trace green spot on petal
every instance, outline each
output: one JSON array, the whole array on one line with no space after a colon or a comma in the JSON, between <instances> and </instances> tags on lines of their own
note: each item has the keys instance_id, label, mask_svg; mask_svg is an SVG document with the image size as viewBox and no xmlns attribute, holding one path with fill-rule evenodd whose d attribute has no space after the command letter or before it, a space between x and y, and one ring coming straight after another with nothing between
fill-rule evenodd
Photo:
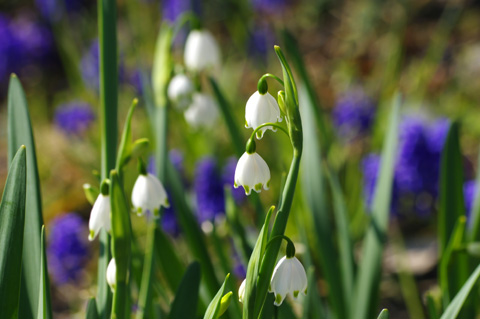
<instances>
[{"instance_id":1,"label":"green spot on petal","mask_svg":"<svg viewBox=\"0 0 480 319\"><path fill-rule=\"evenodd\" d=\"M304 292L305 296L307 293L307 287Z\"/></svg>"},{"instance_id":2,"label":"green spot on petal","mask_svg":"<svg viewBox=\"0 0 480 319\"><path fill-rule=\"evenodd\" d=\"M136 211L136 214L139 216L143 215L142 214L142 208L140 207L138 207Z\"/></svg>"},{"instance_id":3,"label":"green spot on petal","mask_svg":"<svg viewBox=\"0 0 480 319\"><path fill-rule=\"evenodd\" d=\"M250 188L248 186L244 185L244 187L246 195L249 195L250 193Z\"/></svg>"},{"instance_id":4,"label":"green spot on petal","mask_svg":"<svg viewBox=\"0 0 480 319\"><path fill-rule=\"evenodd\" d=\"M153 210L153 213L154 217L158 218L159 216L160 218L159 209L157 208Z\"/></svg>"},{"instance_id":5,"label":"green spot on petal","mask_svg":"<svg viewBox=\"0 0 480 319\"><path fill-rule=\"evenodd\" d=\"M275 303L279 305L281 304L282 300L282 296L280 294L276 294L275 297Z\"/></svg>"},{"instance_id":6,"label":"green spot on petal","mask_svg":"<svg viewBox=\"0 0 480 319\"><path fill-rule=\"evenodd\" d=\"M298 297L299 293L298 289L297 291L296 289L293 293L293 295L296 299Z\"/></svg>"},{"instance_id":7,"label":"green spot on petal","mask_svg":"<svg viewBox=\"0 0 480 319\"><path fill-rule=\"evenodd\" d=\"M270 186L269 187L270 183L270 180L268 180L266 184L266 187L269 188Z\"/></svg>"},{"instance_id":8,"label":"green spot on petal","mask_svg":"<svg viewBox=\"0 0 480 319\"><path fill-rule=\"evenodd\" d=\"M254 186L254 187L256 191L260 191L262 187L262 185L263 184L259 183Z\"/></svg>"},{"instance_id":9,"label":"green spot on petal","mask_svg":"<svg viewBox=\"0 0 480 319\"><path fill-rule=\"evenodd\" d=\"M89 240L93 240L95 236L95 231L94 230L90 230L89 235Z\"/></svg>"}]
</instances>

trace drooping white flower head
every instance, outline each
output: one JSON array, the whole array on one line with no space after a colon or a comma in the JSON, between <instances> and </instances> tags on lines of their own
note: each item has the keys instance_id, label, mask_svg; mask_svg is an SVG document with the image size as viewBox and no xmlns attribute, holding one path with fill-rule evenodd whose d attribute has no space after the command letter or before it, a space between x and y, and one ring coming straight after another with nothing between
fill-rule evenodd
<instances>
[{"instance_id":1,"label":"drooping white flower head","mask_svg":"<svg viewBox=\"0 0 480 319\"><path fill-rule=\"evenodd\" d=\"M239 288L238 292L239 302L243 303L245 294L245 291L246 279L244 279Z\"/></svg>"},{"instance_id":2,"label":"drooping white flower head","mask_svg":"<svg viewBox=\"0 0 480 319\"><path fill-rule=\"evenodd\" d=\"M192 98L192 95L194 91L194 87L192 82L189 77L184 74L176 74L171 80L168 87L167 93L169 98L179 110L185 110L191 102Z\"/></svg>"},{"instance_id":3,"label":"drooping white flower head","mask_svg":"<svg viewBox=\"0 0 480 319\"><path fill-rule=\"evenodd\" d=\"M211 127L215 122L219 114L217 104L214 99L210 96L206 94L200 93L194 93L192 103L185 112L184 115L186 120L192 127L197 128L202 126L205 127Z\"/></svg>"},{"instance_id":4,"label":"drooping white flower head","mask_svg":"<svg viewBox=\"0 0 480 319\"><path fill-rule=\"evenodd\" d=\"M240 186L243 186L246 194L249 195L252 189L259 193L262 187L266 190L269 190L270 172L269 167L262 157L255 152L251 153L245 152L240 158L238 162L235 170L234 183L234 187L237 188Z\"/></svg>"},{"instance_id":5,"label":"drooping white flower head","mask_svg":"<svg viewBox=\"0 0 480 319\"><path fill-rule=\"evenodd\" d=\"M209 68L218 68L220 65L221 56L219 47L213 35L208 30L194 30L189 33L186 41L184 53L184 62L188 70L199 72Z\"/></svg>"},{"instance_id":6,"label":"drooping white flower head","mask_svg":"<svg viewBox=\"0 0 480 319\"><path fill-rule=\"evenodd\" d=\"M150 211L155 216L159 215L160 206L170 207L167 194L162 184L157 177L149 173L141 172L134 185L132 192L132 205L139 216L143 214L147 211Z\"/></svg>"},{"instance_id":7,"label":"drooping white flower head","mask_svg":"<svg viewBox=\"0 0 480 319\"><path fill-rule=\"evenodd\" d=\"M106 280L110 287L112 291L113 292L114 292L116 284L116 263L114 258L112 258L109 263L107 267L106 274Z\"/></svg>"},{"instance_id":8,"label":"drooping white flower head","mask_svg":"<svg viewBox=\"0 0 480 319\"><path fill-rule=\"evenodd\" d=\"M284 256L277 264L274 270L271 281L269 290L275 294L275 305L280 306L287 295L288 294L296 300L300 292L305 296L307 292L307 278L305 270L303 266L295 256L290 257Z\"/></svg>"},{"instance_id":9,"label":"drooping white flower head","mask_svg":"<svg viewBox=\"0 0 480 319\"><path fill-rule=\"evenodd\" d=\"M269 93L262 94L257 91L248 99L246 106L245 113L245 127L255 129L262 124L268 123L272 123L281 122L282 120L279 106L275 98ZM271 126L266 126L257 131L256 135L258 139L262 138L264 133L268 128L275 132L277 129Z\"/></svg>"},{"instance_id":10,"label":"drooping white flower head","mask_svg":"<svg viewBox=\"0 0 480 319\"><path fill-rule=\"evenodd\" d=\"M110 214L111 210L110 197L108 194L99 194L94 204L90 215L89 224L89 234L88 239L91 241L95 239L101 228L108 232L110 231L111 227L111 223Z\"/></svg>"}]
</instances>

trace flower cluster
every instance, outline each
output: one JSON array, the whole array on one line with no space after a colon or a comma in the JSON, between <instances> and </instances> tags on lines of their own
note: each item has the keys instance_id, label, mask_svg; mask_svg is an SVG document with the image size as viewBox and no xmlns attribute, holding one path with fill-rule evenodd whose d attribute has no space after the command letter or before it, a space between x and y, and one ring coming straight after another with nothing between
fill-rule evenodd
<instances>
[{"instance_id":1,"label":"flower cluster","mask_svg":"<svg viewBox=\"0 0 480 319\"><path fill-rule=\"evenodd\" d=\"M421 118L405 117L400 124L400 137L394 174L391 212L397 216L408 216L413 212L416 216L425 217L430 214L438 194L438 187L441 153L450 123L442 118L430 124ZM363 159L364 190L367 206L370 208L380 163L379 155L371 154Z\"/></svg>"},{"instance_id":2,"label":"flower cluster","mask_svg":"<svg viewBox=\"0 0 480 319\"><path fill-rule=\"evenodd\" d=\"M187 123L194 128L207 127L212 127L218 116L218 107L215 101L210 95L200 91L194 84L193 79L198 80L201 73L208 72L219 68L221 59L220 50L216 41L212 34L206 30L192 30L189 34L186 40L184 54L184 62L187 73L177 73L170 81L167 91L168 98L179 111L183 111Z\"/></svg>"},{"instance_id":3,"label":"flower cluster","mask_svg":"<svg viewBox=\"0 0 480 319\"><path fill-rule=\"evenodd\" d=\"M75 101L59 105L55 111L55 115L54 120L57 127L63 132L68 135L73 136L79 136L83 134L94 120L95 116L91 107L88 103Z\"/></svg>"},{"instance_id":4,"label":"flower cluster","mask_svg":"<svg viewBox=\"0 0 480 319\"><path fill-rule=\"evenodd\" d=\"M84 235L86 230L86 224L82 217L75 213L68 213L57 217L50 222L49 231L49 244L47 249L49 269L53 279L58 285L78 282L81 278L82 271L88 260L89 249Z\"/></svg>"}]
</instances>

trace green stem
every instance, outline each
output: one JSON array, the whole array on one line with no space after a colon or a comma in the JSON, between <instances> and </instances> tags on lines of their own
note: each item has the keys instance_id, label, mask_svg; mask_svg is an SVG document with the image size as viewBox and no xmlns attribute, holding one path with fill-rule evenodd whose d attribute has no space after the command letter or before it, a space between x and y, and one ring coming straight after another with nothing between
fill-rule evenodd
<instances>
[{"instance_id":1,"label":"green stem","mask_svg":"<svg viewBox=\"0 0 480 319\"><path fill-rule=\"evenodd\" d=\"M284 86L284 81L280 79L280 78L275 75L268 73L264 74L260 79L260 80L264 80L269 77L269 78L273 78L274 79L278 82L283 86Z\"/></svg>"},{"instance_id":2,"label":"green stem","mask_svg":"<svg viewBox=\"0 0 480 319\"><path fill-rule=\"evenodd\" d=\"M283 236L287 225L289 215L293 200L296 185L298 177L301 155L301 149L295 149L292 161L286 182L282 197L282 201L276 216L270 237ZM262 308L268 293L268 287L275 265L277 256L281 245L281 241L276 241L266 248L265 256L260 269L258 281L259 285L257 289L254 314L259 314Z\"/></svg>"},{"instance_id":3,"label":"green stem","mask_svg":"<svg viewBox=\"0 0 480 319\"><path fill-rule=\"evenodd\" d=\"M117 139L117 92L118 86L117 53L116 24L116 0L98 0L98 7L99 50L100 74L100 106L101 140L101 180L107 179L111 169L115 168ZM106 268L111 257L110 250L110 236L103 230L100 237L100 253L98 271L98 281L97 308L101 318L110 318L110 307L112 295L105 278Z\"/></svg>"},{"instance_id":4,"label":"green stem","mask_svg":"<svg viewBox=\"0 0 480 319\"><path fill-rule=\"evenodd\" d=\"M283 132L289 137L291 137L290 136L287 130L282 126L276 123L265 123L260 125L256 128L255 128L251 135L250 139L252 139L253 140L255 135L260 129L268 126L269 127L274 127L279 129Z\"/></svg>"}]
</instances>

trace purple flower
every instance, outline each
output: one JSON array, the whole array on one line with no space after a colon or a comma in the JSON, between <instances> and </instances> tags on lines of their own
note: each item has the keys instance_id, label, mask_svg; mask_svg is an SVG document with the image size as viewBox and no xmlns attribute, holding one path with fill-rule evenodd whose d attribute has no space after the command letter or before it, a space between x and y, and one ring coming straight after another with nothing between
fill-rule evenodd
<instances>
[{"instance_id":1,"label":"purple flower","mask_svg":"<svg viewBox=\"0 0 480 319\"><path fill-rule=\"evenodd\" d=\"M183 13L191 10L191 0L166 0L162 2L163 16L164 19L172 23L174 23L179 16Z\"/></svg>"},{"instance_id":2,"label":"purple flower","mask_svg":"<svg viewBox=\"0 0 480 319\"><path fill-rule=\"evenodd\" d=\"M471 180L464 183L463 190L465 206L466 213L467 219L470 223L472 210L475 199L476 191L477 189L475 180Z\"/></svg>"},{"instance_id":3,"label":"purple flower","mask_svg":"<svg viewBox=\"0 0 480 319\"><path fill-rule=\"evenodd\" d=\"M51 21L56 22L60 20L65 13L65 11L72 12L77 11L82 8L84 0L66 0L62 1L56 0L35 0L36 6L44 18Z\"/></svg>"},{"instance_id":4,"label":"purple flower","mask_svg":"<svg viewBox=\"0 0 480 319\"><path fill-rule=\"evenodd\" d=\"M280 13L284 11L286 7L287 3L287 0L251 0L251 3L254 9L257 10L272 14L279 12Z\"/></svg>"},{"instance_id":5,"label":"purple flower","mask_svg":"<svg viewBox=\"0 0 480 319\"><path fill-rule=\"evenodd\" d=\"M49 226L49 232L47 252L48 256L49 269L53 279L58 285L78 282L81 278L82 271L88 260L89 252L86 233L88 233L85 221L76 213L68 213L63 215L59 216L52 220Z\"/></svg>"},{"instance_id":6,"label":"purple flower","mask_svg":"<svg viewBox=\"0 0 480 319\"><path fill-rule=\"evenodd\" d=\"M333 118L334 124L341 139L347 142L350 142L369 133L372 124L374 119L375 111L375 105L373 102L365 93L361 88L354 88L342 94L337 101L333 113Z\"/></svg>"},{"instance_id":7,"label":"purple flower","mask_svg":"<svg viewBox=\"0 0 480 319\"><path fill-rule=\"evenodd\" d=\"M219 214L223 214L225 210L225 200L224 195L223 182L217 170L217 163L215 159L210 157L205 157L196 164L194 187L196 198L198 219L201 223L205 221L214 219Z\"/></svg>"},{"instance_id":8,"label":"purple flower","mask_svg":"<svg viewBox=\"0 0 480 319\"><path fill-rule=\"evenodd\" d=\"M60 105L55 111L55 122L56 126L66 134L73 136L78 136L83 134L89 127L91 123L95 120L95 116L90 105L84 102L75 101Z\"/></svg>"},{"instance_id":9,"label":"purple flower","mask_svg":"<svg viewBox=\"0 0 480 319\"><path fill-rule=\"evenodd\" d=\"M440 163L442 150L449 124L443 119L438 120L431 125L421 118L415 117L405 117L400 125L399 141L396 164L395 163L391 210L394 215L403 216L414 215L424 217L429 215L438 196L438 190ZM362 166L364 174L364 189L367 206L370 208L379 167L379 157L375 155L369 155L363 161Z\"/></svg>"},{"instance_id":10,"label":"purple flower","mask_svg":"<svg viewBox=\"0 0 480 319\"><path fill-rule=\"evenodd\" d=\"M234 188L234 179L235 171L238 159L234 157L232 157L227 160L227 162L223 168L222 177L224 186L227 185L231 189L231 193L233 198L238 205L244 202L246 198L245 191L241 188Z\"/></svg>"},{"instance_id":11,"label":"purple flower","mask_svg":"<svg viewBox=\"0 0 480 319\"><path fill-rule=\"evenodd\" d=\"M273 32L268 26L264 25L257 25L254 29L250 36L248 44L248 49L249 55L254 57L260 64L267 65L267 60L268 54L273 47L275 41Z\"/></svg>"}]
</instances>

